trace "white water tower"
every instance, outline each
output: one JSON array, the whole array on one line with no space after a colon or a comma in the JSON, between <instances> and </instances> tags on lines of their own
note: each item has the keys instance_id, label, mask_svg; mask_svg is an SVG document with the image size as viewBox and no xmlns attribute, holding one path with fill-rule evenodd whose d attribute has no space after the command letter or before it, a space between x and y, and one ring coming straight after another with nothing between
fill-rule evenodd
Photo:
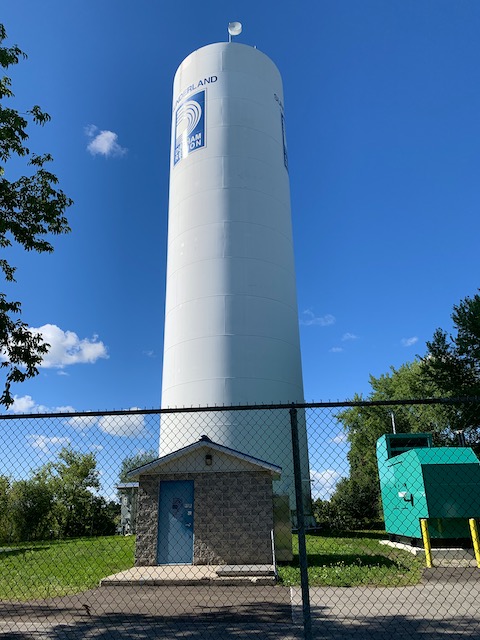
<instances>
[{"instance_id":1,"label":"white water tower","mask_svg":"<svg viewBox=\"0 0 480 640\"><path fill-rule=\"evenodd\" d=\"M179 66L174 79L171 158L162 408L304 402L291 221L290 196L282 82L276 66L266 55L252 47L230 41L206 46L190 54ZM294 510L293 468L288 410L162 415L160 456L192 443L204 434L219 443L281 466L284 472L274 491L290 495L290 506ZM310 494L305 422L299 416L305 496Z\"/></svg>"}]
</instances>

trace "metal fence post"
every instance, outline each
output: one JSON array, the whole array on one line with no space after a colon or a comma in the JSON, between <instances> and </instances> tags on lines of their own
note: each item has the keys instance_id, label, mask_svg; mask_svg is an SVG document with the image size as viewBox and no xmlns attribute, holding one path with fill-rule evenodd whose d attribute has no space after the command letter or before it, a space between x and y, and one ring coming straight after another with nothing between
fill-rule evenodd
<instances>
[{"instance_id":1,"label":"metal fence post","mask_svg":"<svg viewBox=\"0 0 480 640\"><path fill-rule=\"evenodd\" d=\"M304 635L305 640L313 640L312 632L310 602L308 571L305 533L304 512L301 467L297 417L297 409L293 407L290 411L290 416L294 473L296 502L297 525L298 531L299 561L300 566Z\"/></svg>"}]
</instances>

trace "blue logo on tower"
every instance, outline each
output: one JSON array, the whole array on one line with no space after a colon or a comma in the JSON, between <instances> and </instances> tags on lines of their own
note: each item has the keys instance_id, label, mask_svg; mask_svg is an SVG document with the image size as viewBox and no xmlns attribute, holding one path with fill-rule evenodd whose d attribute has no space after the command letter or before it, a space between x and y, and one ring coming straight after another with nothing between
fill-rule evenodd
<instances>
[{"instance_id":1,"label":"blue logo on tower","mask_svg":"<svg viewBox=\"0 0 480 640\"><path fill-rule=\"evenodd\" d=\"M205 89L190 96L177 107L175 114L175 128L174 165L194 151L206 146L205 145Z\"/></svg>"}]
</instances>

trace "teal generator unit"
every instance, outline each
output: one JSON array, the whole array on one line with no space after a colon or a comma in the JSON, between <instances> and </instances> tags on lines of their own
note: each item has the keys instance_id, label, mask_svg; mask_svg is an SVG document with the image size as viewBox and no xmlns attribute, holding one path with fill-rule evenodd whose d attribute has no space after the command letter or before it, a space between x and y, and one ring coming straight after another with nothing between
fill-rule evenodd
<instances>
[{"instance_id":1,"label":"teal generator unit","mask_svg":"<svg viewBox=\"0 0 480 640\"><path fill-rule=\"evenodd\" d=\"M420 519L427 519L432 544L455 539L462 542L470 539L468 518L480 518L480 462L470 447L433 447L431 434L420 433L384 434L377 442L377 458L384 516L386 530L391 539L409 539L414 544L421 538Z\"/></svg>"}]
</instances>

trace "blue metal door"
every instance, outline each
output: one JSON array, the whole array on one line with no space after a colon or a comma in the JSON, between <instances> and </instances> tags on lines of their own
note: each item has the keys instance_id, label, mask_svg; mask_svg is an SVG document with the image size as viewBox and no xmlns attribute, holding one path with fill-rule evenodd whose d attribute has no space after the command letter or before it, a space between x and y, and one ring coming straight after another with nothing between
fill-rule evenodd
<instances>
[{"instance_id":1,"label":"blue metal door","mask_svg":"<svg viewBox=\"0 0 480 640\"><path fill-rule=\"evenodd\" d=\"M158 531L157 564L193 564L193 498L194 484L192 480L184 481L161 481L160 486Z\"/></svg>"}]
</instances>

